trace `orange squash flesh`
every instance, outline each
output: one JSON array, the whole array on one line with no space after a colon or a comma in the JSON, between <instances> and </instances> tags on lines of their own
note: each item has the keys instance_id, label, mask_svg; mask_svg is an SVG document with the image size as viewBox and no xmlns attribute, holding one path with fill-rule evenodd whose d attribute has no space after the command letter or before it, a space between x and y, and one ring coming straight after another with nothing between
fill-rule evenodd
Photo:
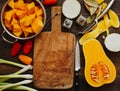
<instances>
[{"instance_id":1,"label":"orange squash flesh","mask_svg":"<svg viewBox=\"0 0 120 91\"><path fill-rule=\"evenodd\" d=\"M94 87L99 87L103 85L103 84L107 84L113 82L115 80L116 76L116 70L114 65L111 60L107 57L99 41L95 39L91 39L87 41L83 44L83 51L85 59L85 69L84 71L86 80L88 83L90 85ZM98 73L97 74L99 80L95 81L94 80L91 75L92 73L91 74L91 69L93 66L97 66L96 67ZM105 71L103 70L108 70L108 75L106 76L108 76L106 80L104 74ZM100 61L104 66L102 66L107 68L102 68L101 64L100 66Z\"/></svg>"}]
</instances>

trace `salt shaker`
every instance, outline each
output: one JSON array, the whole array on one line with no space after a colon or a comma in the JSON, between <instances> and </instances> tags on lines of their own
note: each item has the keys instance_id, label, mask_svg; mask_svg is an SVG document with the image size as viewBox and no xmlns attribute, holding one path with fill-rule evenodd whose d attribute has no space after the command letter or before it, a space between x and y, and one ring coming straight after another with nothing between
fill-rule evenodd
<instances>
[{"instance_id":1,"label":"salt shaker","mask_svg":"<svg viewBox=\"0 0 120 91\"><path fill-rule=\"evenodd\" d=\"M68 28L66 29L70 29L72 27L73 21L74 20L71 20L67 18L66 18L63 23L63 27Z\"/></svg>"}]
</instances>

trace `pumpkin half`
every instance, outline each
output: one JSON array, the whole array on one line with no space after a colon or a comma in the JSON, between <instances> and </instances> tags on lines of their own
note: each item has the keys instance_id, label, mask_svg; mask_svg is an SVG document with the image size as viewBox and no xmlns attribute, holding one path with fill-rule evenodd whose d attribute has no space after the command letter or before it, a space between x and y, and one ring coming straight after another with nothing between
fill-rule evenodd
<instances>
[{"instance_id":1,"label":"pumpkin half","mask_svg":"<svg viewBox=\"0 0 120 91\"><path fill-rule=\"evenodd\" d=\"M94 87L99 87L103 85L103 84L107 84L113 82L115 80L116 76L116 70L114 65L110 59L108 58L103 49L102 46L98 40L94 39L91 39L87 41L83 44L83 51L85 59L85 69L84 71L86 80L88 83L90 85Z\"/></svg>"}]
</instances>

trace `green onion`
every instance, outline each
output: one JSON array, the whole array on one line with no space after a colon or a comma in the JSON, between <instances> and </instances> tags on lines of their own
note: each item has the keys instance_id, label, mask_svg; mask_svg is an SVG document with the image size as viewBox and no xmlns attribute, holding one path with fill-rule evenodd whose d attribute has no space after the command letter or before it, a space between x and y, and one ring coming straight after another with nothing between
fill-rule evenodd
<instances>
[{"instance_id":1,"label":"green onion","mask_svg":"<svg viewBox=\"0 0 120 91\"><path fill-rule=\"evenodd\" d=\"M0 86L0 91L2 91L9 88L16 86L23 85L24 84L28 84L32 82L32 80L23 80L23 81L12 84L4 85Z\"/></svg>"},{"instance_id":2,"label":"green onion","mask_svg":"<svg viewBox=\"0 0 120 91\"><path fill-rule=\"evenodd\" d=\"M8 64L12 65L23 68L23 67L27 66L19 63L18 63L6 60L2 59L0 59L0 63ZM32 69L32 65L31 68L29 69Z\"/></svg>"},{"instance_id":3,"label":"green onion","mask_svg":"<svg viewBox=\"0 0 120 91\"><path fill-rule=\"evenodd\" d=\"M32 66L30 65L25 66L23 69L22 69L14 73L13 73L9 75L14 75L12 74L16 75L14 74L18 75L25 72L29 69L31 69ZM1 80L0 78L0 82L3 82L9 80L11 78L2 78Z\"/></svg>"},{"instance_id":4,"label":"green onion","mask_svg":"<svg viewBox=\"0 0 120 91\"><path fill-rule=\"evenodd\" d=\"M12 87L8 89L15 90L20 90L33 91L38 91L38 90L25 86L14 86L16 87Z\"/></svg>"},{"instance_id":5,"label":"green onion","mask_svg":"<svg viewBox=\"0 0 120 91\"><path fill-rule=\"evenodd\" d=\"M11 75L3 75L1 76L0 74L0 79L5 78L19 78L32 79L33 77L33 75L29 74L18 75L14 74L9 74Z\"/></svg>"},{"instance_id":6,"label":"green onion","mask_svg":"<svg viewBox=\"0 0 120 91\"><path fill-rule=\"evenodd\" d=\"M37 91L37 90L26 86L22 86L22 85L31 83L33 81L31 80L25 80L20 82L14 83L8 83L4 81L7 81L8 79L15 78L19 78L32 79L33 77L33 75L29 74L20 74L26 72L28 70L33 68L32 65L25 65L18 63L6 60L2 59L0 59L0 63L3 64L7 64L19 67L23 68L22 69L14 73L7 75L0 75L0 91L6 90L7 89L16 90L20 90L33 91Z\"/></svg>"},{"instance_id":7,"label":"green onion","mask_svg":"<svg viewBox=\"0 0 120 91\"><path fill-rule=\"evenodd\" d=\"M25 86L20 85L18 86L11 87L8 89L13 90L19 90L32 91L38 91L38 90ZM0 83L0 86L11 84L13 83Z\"/></svg>"}]
</instances>

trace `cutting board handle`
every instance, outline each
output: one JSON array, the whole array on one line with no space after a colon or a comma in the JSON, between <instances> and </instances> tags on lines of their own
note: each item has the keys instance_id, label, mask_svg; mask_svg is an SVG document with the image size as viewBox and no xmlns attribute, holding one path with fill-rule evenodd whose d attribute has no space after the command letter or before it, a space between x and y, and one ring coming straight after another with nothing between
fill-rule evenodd
<instances>
[{"instance_id":1,"label":"cutting board handle","mask_svg":"<svg viewBox=\"0 0 120 91\"><path fill-rule=\"evenodd\" d=\"M51 28L51 32L61 32L61 6L53 6L51 9L51 17L53 17L51 21L52 22L51 26L52 24Z\"/></svg>"}]
</instances>

